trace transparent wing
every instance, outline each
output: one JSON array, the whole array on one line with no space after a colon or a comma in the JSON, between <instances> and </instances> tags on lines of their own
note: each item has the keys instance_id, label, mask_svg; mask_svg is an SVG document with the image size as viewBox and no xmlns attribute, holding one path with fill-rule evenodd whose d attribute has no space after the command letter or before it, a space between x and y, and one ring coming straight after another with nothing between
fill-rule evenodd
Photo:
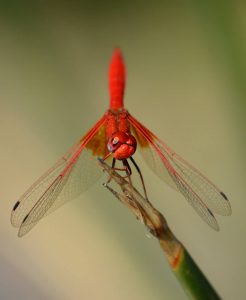
<instances>
[{"instance_id":1,"label":"transparent wing","mask_svg":"<svg viewBox=\"0 0 246 300\"><path fill-rule=\"evenodd\" d=\"M184 160L161 141L151 132L134 118L130 114L129 119L132 126L132 130L136 137L143 156L149 166L157 175L171 186L180 191L201 217L212 227L216 230L219 229L218 224L212 212L224 215L231 215L231 209L230 204L224 193L218 189L215 185L191 165Z\"/></svg>"},{"instance_id":2,"label":"transparent wing","mask_svg":"<svg viewBox=\"0 0 246 300\"><path fill-rule=\"evenodd\" d=\"M104 116L85 136L50 169L31 186L21 197L16 203L13 208L11 216L11 222L13 226L20 227L19 232L19 237L25 234L42 218L55 210L66 202L73 199L86 190L96 181L99 179L102 173L97 164L96 156L103 156L107 154L105 131L105 124L106 120Z\"/></svg>"}]
</instances>

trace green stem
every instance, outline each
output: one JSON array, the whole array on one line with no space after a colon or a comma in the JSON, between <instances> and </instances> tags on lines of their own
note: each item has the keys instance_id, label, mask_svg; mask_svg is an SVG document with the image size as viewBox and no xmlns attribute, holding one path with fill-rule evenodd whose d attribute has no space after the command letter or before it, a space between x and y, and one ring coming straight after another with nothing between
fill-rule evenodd
<instances>
[{"instance_id":1,"label":"green stem","mask_svg":"<svg viewBox=\"0 0 246 300\"><path fill-rule=\"evenodd\" d=\"M175 266L172 266L173 271L179 281L183 287L188 296L192 299L207 300L212 300L221 299L207 279L192 258L183 246L180 250L179 260Z\"/></svg>"}]
</instances>

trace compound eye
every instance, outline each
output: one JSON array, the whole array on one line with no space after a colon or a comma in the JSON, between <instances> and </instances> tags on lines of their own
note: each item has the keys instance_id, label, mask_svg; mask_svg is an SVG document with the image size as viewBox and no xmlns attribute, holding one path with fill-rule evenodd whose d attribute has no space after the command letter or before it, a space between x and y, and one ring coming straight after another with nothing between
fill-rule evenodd
<instances>
[{"instance_id":1,"label":"compound eye","mask_svg":"<svg viewBox=\"0 0 246 300\"><path fill-rule=\"evenodd\" d=\"M115 145L119 142L119 138L118 137L114 137L112 141L112 144Z\"/></svg>"}]
</instances>

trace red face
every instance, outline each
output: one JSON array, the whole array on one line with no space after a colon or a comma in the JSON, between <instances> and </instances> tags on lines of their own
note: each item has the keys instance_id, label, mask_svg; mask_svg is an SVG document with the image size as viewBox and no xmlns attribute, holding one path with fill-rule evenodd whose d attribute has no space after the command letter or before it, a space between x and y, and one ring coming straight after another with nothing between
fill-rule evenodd
<instances>
[{"instance_id":1,"label":"red face","mask_svg":"<svg viewBox=\"0 0 246 300\"><path fill-rule=\"evenodd\" d=\"M113 157L119 160L121 160L126 159L130 157L135 153L137 145L136 139L130 134L121 131L117 131L110 137L107 145L108 149L113 155Z\"/></svg>"}]
</instances>

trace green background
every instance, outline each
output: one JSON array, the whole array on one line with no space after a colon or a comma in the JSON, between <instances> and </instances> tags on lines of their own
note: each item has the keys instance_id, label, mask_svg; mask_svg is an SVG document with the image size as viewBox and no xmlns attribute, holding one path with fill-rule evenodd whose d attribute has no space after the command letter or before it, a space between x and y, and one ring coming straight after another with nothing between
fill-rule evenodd
<instances>
[{"instance_id":1,"label":"green background","mask_svg":"<svg viewBox=\"0 0 246 300\"><path fill-rule=\"evenodd\" d=\"M246 273L246 220L245 216L246 202L245 134L246 122L246 5L244 1L113 1L0 1L0 164L1 168L0 211L0 299L142 299L186 299L185 295L168 266L167 262L154 238L149 239L143 226L101 186L103 179L81 197L66 205L44 220L24 238L18 239L9 219L12 206L21 194L68 149L95 123L108 107L107 68L114 46L122 47L127 67L127 85L125 101L126 108L157 135L221 187L231 200L233 213L231 217L217 217L222 230L218 233L213 231L201 220L183 198L164 184L150 171L136 153L136 158L143 172L151 201L165 216L170 226L211 281L223 299L242 299L246 293L245 281Z\"/></svg>"}]
</instances>

